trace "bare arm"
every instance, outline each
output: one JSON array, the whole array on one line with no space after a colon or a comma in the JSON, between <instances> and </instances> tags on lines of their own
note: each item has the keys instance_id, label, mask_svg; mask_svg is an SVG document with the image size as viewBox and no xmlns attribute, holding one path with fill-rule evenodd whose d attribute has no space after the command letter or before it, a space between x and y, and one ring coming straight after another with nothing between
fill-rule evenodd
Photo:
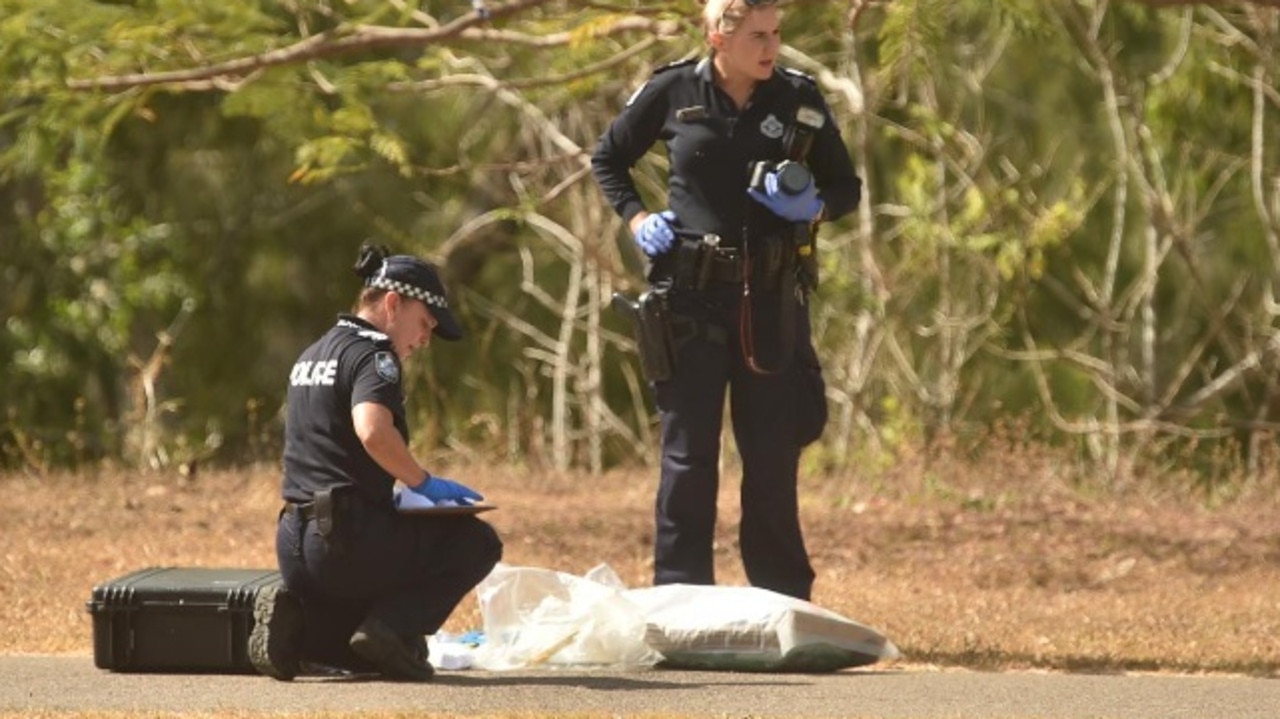
<instances>
[{"instance_id":1,"label":"bare arm","mask_svg":"<svg viewBox=\"0 0 1280 719\"><path fill-rule=\"evenodd\" d=\"M395 426L391 411L382 405L372 402L363 402L352 408L352 416L355 432L369 455L385 470L404 484L411 487L417 486L427 477L427 473L413 456L403 438Z\"/></svg>"}]
</instances>

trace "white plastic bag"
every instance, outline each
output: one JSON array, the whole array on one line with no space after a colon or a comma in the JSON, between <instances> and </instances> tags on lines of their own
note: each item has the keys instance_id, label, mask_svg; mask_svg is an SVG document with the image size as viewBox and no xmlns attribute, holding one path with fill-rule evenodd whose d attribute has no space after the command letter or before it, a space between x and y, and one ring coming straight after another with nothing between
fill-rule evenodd
<instances>
[{"instance_id":1,"label":"white plastic bag","mask_svg":"<svg viewBox=\"0 0 1280 719\"><path fill-rule=\"evenodd\" d=\"M463 635L457 635L441 631L427 638L430 662L438 670L462 670L471 669L474 665L475 646L461 640Z\"/></svg>"},{"instance_id":2,"label":"white plastic bag","mask_svg":"<svg viewBox=\"0 0 1280 719\"><path fill-rule=\"evenodd\" d=\"M485 642L475 650L475 667L493 671L539 667L595 667L615 669L631 669L653 666L661 657L645 644L645 619L638 609L623 597L624 585L609 566L599 565L582 577L540 568L514 567L500 563L476 588L484 623Z\"/></svg>"},{"instance_id":3,"label":"white plastic bag","mask_svg":"<svg viewBox=\"0 0 1280 719\"><path fill-rule=\"evenodd\" d=\"M821 672L866 665L900 656L896 646L876 630L802 600L756 587L672 585L630 590L623 595L642 611L646 618L646 643L664 656L663 666L719 670Z\"/></svg>"}]
</instances>

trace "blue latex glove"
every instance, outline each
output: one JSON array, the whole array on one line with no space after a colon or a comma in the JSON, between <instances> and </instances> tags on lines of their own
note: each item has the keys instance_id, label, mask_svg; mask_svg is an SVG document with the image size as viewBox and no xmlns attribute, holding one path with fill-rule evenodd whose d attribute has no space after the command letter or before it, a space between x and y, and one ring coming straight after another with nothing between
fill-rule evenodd
<instances>
[{"instance_id":1,"label":"blue latex glove","mask_svg":"<svg viewBox=\"0 0 1280 719\"><path fill-rule=\"evenodd\" d=\"M482 495L466 486L448 479L432 476L428 474L424 481L413 487L410 490L434 502L449 500L464 504L470 504L484 499Z\"/></svg>"},{"instance_id":2,"label":"blue latex glove","mask_svg":"<svg viewBox=\"0 0 1280 719\"><path fill-rule=\"evenodd\" d=\"M780 189L777 172L770 172L764 176L764 193L752 187L748 189L749 195L779 217L794 222L812 222L821 212L823 205L812 180L798 194L788 194Z\"/></svg>"},{"instance_id":3,"label":"blue latex glove","mask_svg":"<svg viewBox=\"0 0 1280 719\"><path fill-rule=\"evenodd\" d=\"M483 630L471 630L457 637L456 641L463 644L473 647L477 647L485 643L486 639Z\"/></svg>"},{"instance_id":4,"label":"blue latex glove","mask_svg":"<svg viewBox=\"0 0 1280 719\"><path fill-rule=\"evenodd\" d=\"M671 224L677 219L674 212L668 209L658 213L649 215L641 222L634 239L648 257L655 257L669 250L674 243L675 237Z\"/></svg>"}]
</instances>

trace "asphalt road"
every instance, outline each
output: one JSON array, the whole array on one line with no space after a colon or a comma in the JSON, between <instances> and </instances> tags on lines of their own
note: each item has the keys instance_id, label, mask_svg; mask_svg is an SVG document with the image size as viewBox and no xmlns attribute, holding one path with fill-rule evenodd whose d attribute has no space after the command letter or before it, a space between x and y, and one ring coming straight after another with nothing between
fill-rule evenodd
<instances>
[{"instance_id":1,"label":"asphalt road","mask_svg":"<svg viewBox=\"0 0 1280 719\"><path fill-rule=\"evenodd\" d=\"M441 672L432 684L405 684L350 678L304 678L288 684L253 675L194 675L114 673L96 669L88 656L9 655L0 657L0 711L89 710L175 712L237 711L242 712L433 712L466 714L530 712L541 714L602 713L614 716L658 713L700 717L872 717L911 719L1115 718L1134 719L1275 719L1280 716L1280 679L1204 676L983 673L905 667L816 675L715 673L657 670L617 673L552 670L536 672Z\"/></svg>"}]
</instances>

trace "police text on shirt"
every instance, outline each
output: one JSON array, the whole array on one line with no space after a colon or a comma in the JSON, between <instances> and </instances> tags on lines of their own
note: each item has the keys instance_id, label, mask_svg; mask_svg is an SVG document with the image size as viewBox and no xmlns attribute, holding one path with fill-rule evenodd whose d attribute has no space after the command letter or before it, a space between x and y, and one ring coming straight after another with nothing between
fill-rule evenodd
<instances>
[{"instance_id":1,"label":"police text on shirt","mask_svg":"<svg viewBox=\"0 0 1280 719\"><path fill-rule=\"evenodd\" d=\"M338 361L335 359L317 362L309 361L302 361L295 364L291 372L290 381L292 386L334 386Z\"/></svg>"}]
</instances>

